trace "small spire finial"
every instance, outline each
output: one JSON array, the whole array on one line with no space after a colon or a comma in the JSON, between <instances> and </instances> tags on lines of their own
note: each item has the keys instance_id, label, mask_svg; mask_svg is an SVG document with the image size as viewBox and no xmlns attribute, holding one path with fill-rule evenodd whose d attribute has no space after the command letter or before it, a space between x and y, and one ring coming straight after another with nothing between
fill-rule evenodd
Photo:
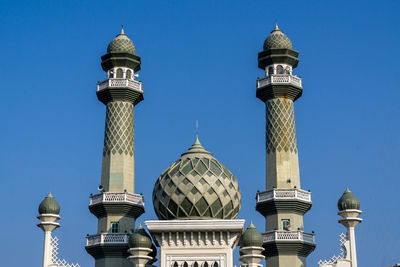
<instances>
[{"instance_id":1,"label":"small spire finial","mask_svg":"<svg viewBox=\"0 0 400 267\"><path fill-rule=\"evenodd\" d=\"M280 30L278 26L277 19L275 22L275 30Z\"/></svg>"},{"instance_id":2,"label":"small spire finial","mask_svg":"<svg viewBox=\"0 0 400 267\"><path fill-rule=\"evenodd\" d=\"M119 34L124 34L123 24L121 27L121 33Z\"/></svg>"},{"instance_id":3,"label":"small spire finial","mask_svg":"<svg viewBox=\"0 0 400 267\"><path fill-rule=\"evenodd\" d=\"M198 139L199 131L198 120L196 120L196 139Z\"/></svg>"}]
</instances>

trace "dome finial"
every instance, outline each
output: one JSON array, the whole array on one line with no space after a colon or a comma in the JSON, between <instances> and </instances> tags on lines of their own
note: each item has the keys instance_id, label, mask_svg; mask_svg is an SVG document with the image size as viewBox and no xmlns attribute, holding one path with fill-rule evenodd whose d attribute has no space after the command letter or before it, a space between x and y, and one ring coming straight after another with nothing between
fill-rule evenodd
<instances>
[{"instance_id":1,"label":"dome finial","mask_svg":"<svg viewBox=\"0 0 400 267\"><path fill-rule=\"evenodd\" d=\"M198 138L199 132L198 120L196 120L196 140Z\"/></svg>"},{"instance_id":2,"label":"dome finial","mask_svg":"<svg viewBox=\"0 0 400 267\"><path fill-rule=\"evenodd\" d=\"M120 32L121 35L125 35L123 25L121 27L121 34Z\"/></svg>"},{"instance_id":3,"label":"dome finial","mask_svg":"<svg viewBox=\"0 0 400 267\"><path fill-rule=\"evenodd\" d=\"M275 23L275 30L277 30L275 31L280 30L278 26L277 20Z\"/></svg>"}]
</instances>

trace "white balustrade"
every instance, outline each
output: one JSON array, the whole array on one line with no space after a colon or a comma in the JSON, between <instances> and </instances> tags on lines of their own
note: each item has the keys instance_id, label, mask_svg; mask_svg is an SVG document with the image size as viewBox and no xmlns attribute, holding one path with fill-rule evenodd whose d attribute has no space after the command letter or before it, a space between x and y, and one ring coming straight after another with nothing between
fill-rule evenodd
<instances>
[{"instance_id":1,"label":"white balustrade","mask_svg":"<svg viewBox=\"0 0 400 267\"><path fill-rule=\"evenodd\" d=\"M279 230L277 231L273 231L262 233L264 243L276 241L303 241L309 243L315 243L314 234L305 232L300 230L296 231L291 231Z\"/></svg>"},{"instance_id":2,"label":"white balustrade","mask_svg":"<svg viewBox=\"0 0 400 267\"><path fill-rule=\"evenodd\" d=\"M103 244L123 244L128 242L128 235L124 233L100 233L102 234L91 235L86 237L86 246L91 246Z\"/></svg>"},{"instance_id":3,"label":"white balustrade","mask_svg":"<svg viewBox=\"0 0 400 267\"><path fill-rule=\"evenodd\" d=\"M126 202L138 205L140 205L144 206L144 200L142 195L125 192L104 192L93 195L90 196L90 204L88 205L94 205L100 203L111 203Z\"/></svg>"},{"instance_id":4,"label":"white balustrade","mask_svg":"<svg viewBox=\"0 0 400 267\"><path fill-rule=\"evenodd\" d=\"M286 189L282 188L283 189L274 188L262 192L258 192L257 195L257 202L261 202L268 201L275 199L279 200L280 199L296 199L308 202L311 202L311 192L309 192L305 190L293 188Z\"/></svg>"},{"instance_id":5,"label":"white balustrade","mask_svg":"<svg viewBox=\"0 0 400 267\"><path fill-rule=\"evenodd\" d=\"M274 74L257 80L257 88L260 88L266 86L270 84L291 84L295 85L299 87L302 87L302 81L300 77L294 76L290 74Z\"/></svg>"},{"instance_id":6,"label":"white balustrade","mask_svg":"<svg viewBox=\"0 0 400 267\"><path fill-rule=\"evenodd\" d=\"M110 78L108 79L98 83L98 87L97 91L99 91L107 88L120 87L127 87L136 91L143 92L142 84L141 82L130 79L120 78Z\"/></svg>"}]
</instances>

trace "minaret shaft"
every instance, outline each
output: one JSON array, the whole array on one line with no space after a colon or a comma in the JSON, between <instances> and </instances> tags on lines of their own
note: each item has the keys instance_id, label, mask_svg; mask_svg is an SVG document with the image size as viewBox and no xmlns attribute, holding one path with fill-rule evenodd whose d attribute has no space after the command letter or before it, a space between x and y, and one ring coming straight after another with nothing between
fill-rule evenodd
<instances>
[{"instance_id":1,"label":"minaret shaft","mask_svg":"<svg viewBox=\"0 0 400 267\"><path fill-rule=\"evenodd\" d=\"M296 141L296 135L294 113L294 104L292 100L285 98L276 98L266 101L266 188L270 189L274 187L281 188L293 188L293 186L300 187L300 181L298 159L298 153Z\"/></svg>"},{"instance_id":2,"label":"minaret shaft","mask_svg":"<svg viewBox=\"0 0 400 267\"><path fill-rule=\"evenodd\" d=\"M107 104L104 144L102 168L101 183L105 191L114 192L121 192L126 191L134 194L134 123L133 119L134 113L134 107L132 103L120 101L115 101Z\"/></svg>"}]
</instances>

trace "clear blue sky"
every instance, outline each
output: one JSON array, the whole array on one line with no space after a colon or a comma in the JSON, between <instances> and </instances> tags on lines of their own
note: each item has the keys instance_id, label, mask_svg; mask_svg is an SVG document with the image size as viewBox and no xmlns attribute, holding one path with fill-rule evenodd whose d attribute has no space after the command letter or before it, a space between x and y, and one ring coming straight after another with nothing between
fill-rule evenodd
<instances>
[{"instance_id":1,"label":"clear blue sky","mask_svg":"<svg viewBox=\"0 0 400 267\"><path fill-rule=\"evenodd\" d=\"M399 56L400 30L399 23L400 1L75 1L2 1L0 6L1 98L2 129L0 135L1 189L0 200L3 206L1 219L2 239L0 246L2 266L40 266L42 257L43 233L36 225L37 205L50 190L61 205L62 227L54 232L61 240L61 256L84 267L94 266L94 260L84 251L85 235L95 233L97 220L88 210L89 193L96 193L100 178L105 112L105 107L95 98L96 82L106 77L100 66L100 57L123 23L126 32L132 39L142 60L140 75L145 91L145 100L135 108L136 189L146 197L146 212L138 221L156 219L150 199L154 183L160 173L174 161L194 142L195 121L199 120L201 140L204 146L232 171L238 179L242 194L242 209L238 217L254 221L259 230L264 229L264 218L255 211L255 193L265 188L265 106L255 95L255 80L264 74L257 66L257 55L277 19L281 29L291 38L294 48L300 51L300 64L294 72L303 78L304 94L295 104L295 109L302 187L312 191L313 207L305 217L305 230L316 232L317 248L308 258L308 266L316 266L317 260L328 258L339 252L338 235L346 229L338 223L336 203L347 185L360 200L364 222L356 228L357 246L360 267L387 266L400 260L399 164L400 144L400 89Z\"/></svg>"}]
</instances>

